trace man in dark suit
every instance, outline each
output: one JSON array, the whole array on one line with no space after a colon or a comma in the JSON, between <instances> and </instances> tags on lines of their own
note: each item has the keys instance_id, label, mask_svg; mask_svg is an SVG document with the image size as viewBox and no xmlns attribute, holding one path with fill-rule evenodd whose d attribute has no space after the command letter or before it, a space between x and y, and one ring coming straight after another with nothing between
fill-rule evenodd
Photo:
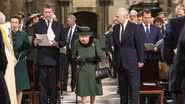
<instances>
[{"instance_id":1,"label":"man in dark suit","mask_svg":"<svg viewBox=\"0 0 185 104\"><path fill-rule=\"evenodd\" d=\"M170 19L166 29L166 34L164 38L164 48L163 50L164 60L168 65L169 67L170 65L169 72L169 91L172 92L172 97L174 104L179 104L178 101L178 100L180 96L181 85L180 85L182 80L178 77L180 76L176 76L176 70L174 66L174 58L176 55L175 56L175 51L174 51L177 47L177 45L179 38L180 35L183 27L184 27L185 16L181 16L183 17L174 18Z\"/></svg>"},{"instance_id":2,"label":"man in dark suit","mask_svg":"<svg viewBox=\"0 0 185 104\"><path fill-rule=\"evenodd\" d=\"M7 63L8 63L7 60L6 56L5 51L3 40L2 33L0 29L0 103L3 104L10 104L10 100L9 96L8 91L4 77L6 71ZM4 14L0 12L0 24L4 23L5 22L5 18Z\"/></svg>"},{"instance_id":3,"label":"man in dark suit","mask_svg":"<svg viewBox=\"0 0 185 104\"><path fill-rule=\"evenodd\" d=\"M159 67L158 62L160 58L160 51L159 47L160 45L153 47L150 48L150 47L146 45L153 44L153 45L155 44L161 39L161 35L160 28L152 24L151 25L151 20L152 16L151 15L151 11L148 9L144 9L142 15L143 15L142 19L143 17L143 23L139 26L141 26L142 30L145 34L144 36L145 50L144 57L145 61L145 65L142 67L141 74L144 74L142 75L141 76L141 80L144 81L151 81L158 80L159 78L159 72L158 74ZM155 75L153 77L149 75L153 75L151 74ZM153 67L150 66L152 65ZM147 76L148 74L149 76Z\"/></svg>"},{"instance_id":4,"label":"man in dark suit","mask_svg":"<svg viewBox=\"0 0 185 104\"><path fill-rule=\"evenodd\" d=\"M37 61L38 67L40 71L40 76L39 80L40 88L40 104L47 104L48 102L48 96L49 98L49 104L56 104L57 87L56 84L56 70L59 65L59 47L63 47L65 44L65 42L64 29L62 24L58 22L53 20L54 10L54 5L51 3L47 3L44 5L43 12L44 19L39 22L35 24L34 31L35 31L36 37L34 40L34 44L37 46L38 50L38 59ZM43 46L42 46L39 44L43 41L37 37L37 35L45 35L48 37L49 41L49 45Z\"/></svg>"},{"instance_id":5,"label":"man in dark suit","mask_svg":"<svg viewBox=\"0 0 185 104\"><path fill-rule=\"evenodd\" d=\"M175 87L176 88L180 88L176 90L179 90L182 94L183 99L182 102L184 102L183 104L185 104L185 66L184 61L185 63L185 43L184 45L185 41L185 27L183 27L182 31L179 37L180 37L178 43L177 48L177 52L176 56L174 60L175 60L174 62L175 70L176 74L175 72L175 76L179 76L173 80L175 81L173 82L177 82L173 84L171 85ZM178 102L174 102L179 104L181 103ZM176 94L178 94L177 92Z\"/></svg>"},{"instance_id":6,"label":"man in dark suit","mask_svg":"<svg viewBox=\"0 0 185 104\"><path fill-rule=\"evenodd\" d=\"M71 50L76 39L77 40L79 37L78 33L79 31L79 26L76 25L76 17L74 15L70 15L67 17L67 21L66 21L68 28L66 30L66 35L67 47L66 45L67 51L67 68L68 69L64 70L64 81L63 86L64 84L63 89L65 91L67 91L68 73L69 71L69 65L71 65L71 90L73 92L75 88L76 84L76 71L74 62L72 60L72 55Z\"/></svg>"},{"instance_id":7,"label":"man in dark suit","mask_svg":"<svg viewBox=\"0 0 185 104\"><path fill-rule=\"evenodd\" d=\"M143 38L144 34L139 28L136 24L132 23L128 20L128 10L124 8L119 8L116 14L117 19L119 22L119 24L115 25L113 28L113 38L115 53L115 60L117 61L118 71L119 88L120 94L120 104L128 104L128 95L131 95L130 96L130 104L137 104L138 102L139 93L140 87L140 72L139 68L141 68L144 64L144 42Z\"/></svg>"},{"instance_id":8,"label":"man in dark suit","mask_svg":"<svg viewBox=\"0 0 185 104\"><path fill-rule=\"evenodd\" d=\"M153 45L155 44L161 39L161 35L160 28L152 24L151 23L151 17L152 19L151 11L148 9L144 9L142 15L142 17L143 23L139 25L141 26L143 32L145 33L144 37L145 45L145 50L144 54L145 64L141 69L141 82L150 82L159 80L159 66L160 52L160 45L152 47L151 48L148 46L146 45L153 44ZM149 101L150 104L154 104L156 100L152 102L153 98L150 98Z\"/></svg>"}]
</instances>

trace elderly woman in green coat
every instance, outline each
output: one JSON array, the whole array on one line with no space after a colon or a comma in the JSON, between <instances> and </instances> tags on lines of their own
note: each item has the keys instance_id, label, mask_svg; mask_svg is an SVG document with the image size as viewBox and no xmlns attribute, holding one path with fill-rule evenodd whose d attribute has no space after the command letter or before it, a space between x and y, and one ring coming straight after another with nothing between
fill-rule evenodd
<instances>
[{"instance_id":1,"label":"elderly woman in green coat","mask_svg":"<svg viewBox=\"0 0 185 104\"><path fill-rule=\"evenodd\" d=\"M29 47L29 41L27 33L19 30L19 25L20 27L21 20L19 16L12 16L10 20L11 28L10 39L14 52L15 58L17 59L17 63L16 63L14 68L15 72L15 78L17 94L17 98L18 104L21 104L22 94L22 90L30 89L30 82L28 74L28 70L26 62L26 58L25 58L27 51Z\"/></svg>"},{"instance_id":2,"label":"elderly woman in green coat","mask_svg":"<svg viewBox=\"0 0 185 104\"><path fill-rule=\"evenodd\" d=\"M103 95L102 86L101 80L96 80L95 78L95 74L96 66L97 62L102 60L106 57L105 56L102 50L98 41L98 40L95 39L91 37L92 33L91 31L90 33L90 28L88 27L80 27L79 39L75 42L72 52L72 56L77 63L78 68L77 79L77 92L76 90L77 95L82 97L82 104L86 104L86 97L89 96L90 96L90 104L94 104L96 95Z\"/></svg>"}]
</instances>

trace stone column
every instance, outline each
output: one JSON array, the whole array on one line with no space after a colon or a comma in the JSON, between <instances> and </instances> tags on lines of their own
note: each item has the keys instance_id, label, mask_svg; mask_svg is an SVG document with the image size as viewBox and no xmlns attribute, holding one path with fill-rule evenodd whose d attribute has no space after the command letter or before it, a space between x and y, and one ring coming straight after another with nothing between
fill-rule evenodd
<instances>
[{"instance_id":1,"label":"stone column","mask_svg":"<svg viewBox=\"0 0 185 104\"><path fill-rule=\"evenodd\" d=\"M10 4L10 0L0 0L0 5L1 3L0 9L2 13L4 13L7 19L10 17L10 11L11 5Z\"/></svg>"}]
</instances>

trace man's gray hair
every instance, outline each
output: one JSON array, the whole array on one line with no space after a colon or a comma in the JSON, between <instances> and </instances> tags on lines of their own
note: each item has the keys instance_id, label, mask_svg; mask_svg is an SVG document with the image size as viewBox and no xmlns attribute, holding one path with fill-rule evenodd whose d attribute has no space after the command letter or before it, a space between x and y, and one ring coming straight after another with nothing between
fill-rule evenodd
<instances>
[{"instance_id":1,"label":"man's gray hair","mask_svg":"<svg viewBox=\"0 0 185 104\"><path fill-rule=\"evenodd\" d=\"M0 24L1 24L5 23L5 19L6 19L5 15L1 12L0 13Z\"/></svg>"},{"instance_id":2,"label":"man's gray hair","mask_svg":"<svg viewBox=\"0 0 185 104\"><path fill-rule=\"evenodd\" d=\"M66 17L69 18L73 21L76 21L76 17L74 15L70 15Z\"/></svg>"},{"instance_id":3,"label":"man's gray hair","mask_svg":"<svg viewBox=\"0 0 185 104\"><path fill-rule=\"evenodd\" d=\"M129 13L127 9L125 8L119 8L117 11L117 13L121 15L122 16L128 16L128 12Z\"/></svg>"}]
</instances>

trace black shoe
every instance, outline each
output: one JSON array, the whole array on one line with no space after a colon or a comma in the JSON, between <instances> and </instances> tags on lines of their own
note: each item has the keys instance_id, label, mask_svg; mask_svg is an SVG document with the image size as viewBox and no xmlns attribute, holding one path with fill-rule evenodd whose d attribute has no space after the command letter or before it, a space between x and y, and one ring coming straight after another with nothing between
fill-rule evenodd
<instances>
[{"instance_id":1,"label":"black shoe","mask_svg":"<svg viewBox=\"0 0 185 104\"><path fill-rule=\"evenodd\" d=\"M74 92L75 90L75 86L71 86L71 92Z\"/></svg>"},{"instance_id":2,"label":"black shoe","mask_svg":"<svg viewBox=\"0 0 185 104\"><path fill-rule=\"evenodd\" d=\"M71 92L75 92L76 90L76 88L71 88Z\"/></svg>"},{"instance_id":3,"label":"black shoe","mask_svg":"<svg viewBox=\"0 0 185 104\"><path fill-rule=\"evenodd\" d=\"M62 88L62 91L67 91L67 88Z\"/></svg>"}]
</instances>

